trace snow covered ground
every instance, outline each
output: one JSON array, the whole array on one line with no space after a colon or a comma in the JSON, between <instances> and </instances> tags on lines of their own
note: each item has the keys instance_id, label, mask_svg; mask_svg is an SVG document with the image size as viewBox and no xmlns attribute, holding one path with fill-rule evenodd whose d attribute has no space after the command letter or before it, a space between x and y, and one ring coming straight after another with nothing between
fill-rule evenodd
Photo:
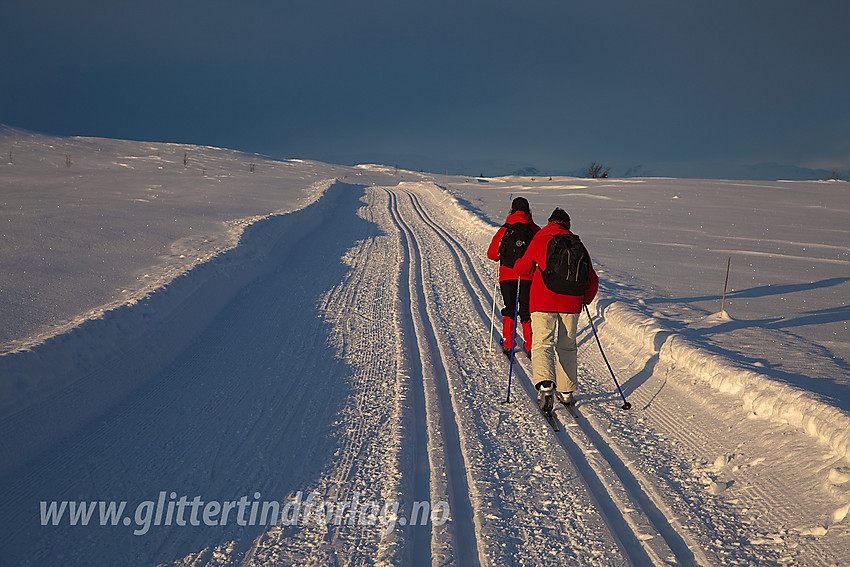
<instances>
[{"instance_id":1,"label":"snow covered ground","mask_svg":"<svg viewBox=\"0 0 850 567\"><path fill-rule=\"evenodd\" d=\"M368 166L352 168L297 160L279 161L217 148L48 136L0 129L0 198L2 246L0 368L0 565L846 565L850 560L850 373L848 369L848 184L655 179L611 180L511 178L472 180ZM485 259L486 246L506 214L511 195L526 195L540 225L556 204L567 208L601 275L600 295L591 307L603 346L633 409L625 411L585 319L581 325L578 417L562 414L555 434L535 409L529 362L518 357L511 404L505 404L508 365L489 335L495 265ZM724 316L718 315L728 257L732 266Z\"/></svg>"}]
</instances>

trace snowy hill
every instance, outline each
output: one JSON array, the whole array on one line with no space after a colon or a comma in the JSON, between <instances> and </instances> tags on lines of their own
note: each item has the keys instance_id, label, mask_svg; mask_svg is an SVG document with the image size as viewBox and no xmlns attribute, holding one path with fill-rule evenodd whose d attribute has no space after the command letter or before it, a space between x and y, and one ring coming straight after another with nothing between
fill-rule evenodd
<instances>
[{"instance_id":1,"label":"snowy hill","mask_svg":"<svg viewBox=\"0 0 850 567\"><path fill-rule=\"evenodd\" d=\"M841 565L850 560L850 379L847 325L848 183L496 178L477 180L409 172L379 165L348 167L296 160L280 161L218 148L39 135L6 128L0 130L0 200L4 223L0 296L4 323L0 356L0 479L5 497L0 505L0 565L506 565ZM567 208L603 280L592 310L603 346L633 408L625 412L585 319L580 323L580 387L575 418L559 409L560 433L553 432L536 410L529 362L518 356L511 404L505 404L508 364L489 334L495 266L484 254L514 194L526 196L540 225L555 205ZM718 313L728 258L732 266L723 314Z\"/></svg>"}]
</instances>

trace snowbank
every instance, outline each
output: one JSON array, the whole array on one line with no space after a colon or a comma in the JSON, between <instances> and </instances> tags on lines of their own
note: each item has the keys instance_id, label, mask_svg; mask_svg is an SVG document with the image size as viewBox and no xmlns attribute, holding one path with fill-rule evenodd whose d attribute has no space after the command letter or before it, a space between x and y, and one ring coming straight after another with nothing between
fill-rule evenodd
<instances>
[{"instance_id":1,"label":"snowbank","mask_svg":"<svg viewBox=\"0 0 850 567\"><path fill-rule=\"evenodd\" d=\"M627 341L631 341L647 352L658 355L659 360L678 372L673 372L671 376L686 376L703 381L718 391L732 395L739 399L743 408L758 416L799 427L811 436L827 444L842 458L850 458L850 415L819 399L815 393L781 382L742 366L729 359L710 352L685 336L666 329L656 320L639 312L620 301L606 302L603 306L598 300L591 307L606 329Z\"/></svg>"},{"instance_id":2,"label":"snowbank","mask_svg":"<svg viewBox=\"0 0 850 567\"><path fill-rule=\"evenodd\" d=\"M221 252L136 301L110 309L64 333L54 336L31 348L8 353L0 358L0 427L4 432L0 446L0 477L45 448L113 406L164 368L212 321L220 310L244 287L280 265L281 260L302 237L322 223L328 210L346 184L327 179L311 188L322 195L311 204L297 211L251 219L244 226L236 247Z\"/></svg>"}]
</instances>

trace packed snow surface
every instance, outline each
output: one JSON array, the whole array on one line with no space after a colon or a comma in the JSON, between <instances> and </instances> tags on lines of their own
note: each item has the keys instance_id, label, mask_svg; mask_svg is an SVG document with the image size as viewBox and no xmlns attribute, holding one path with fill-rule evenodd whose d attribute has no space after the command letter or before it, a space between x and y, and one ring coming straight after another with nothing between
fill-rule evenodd
<instances>
[{"instance_id":1,"label":"packed snow surface","mask_svg":"<svg viewBox=\"0 0 850 567\"><path fill-rule=\"evenodd\" d=\"M847 319L850 208L847 183L635 179L519 178L473 179L409 172L376 165L345 167L300 160L280 161L218 148L86 138L58 138L5 128L0 129L0 200L3 271L0 275L0 487L0 565L846 565L850 560L850 382ZM601 276L600 294L590 308L602 346L631 409L626 411L585 316L580 324L580 383L574 415L557 409L561 432L553 432L537 410L529 360L517 354L507 404L509 360L496 349L499 326L491 333L496 265L485 258L486 247L518 194L527 197L540 226L556 205L567 209Z\"/></svg>"}]
</instances>

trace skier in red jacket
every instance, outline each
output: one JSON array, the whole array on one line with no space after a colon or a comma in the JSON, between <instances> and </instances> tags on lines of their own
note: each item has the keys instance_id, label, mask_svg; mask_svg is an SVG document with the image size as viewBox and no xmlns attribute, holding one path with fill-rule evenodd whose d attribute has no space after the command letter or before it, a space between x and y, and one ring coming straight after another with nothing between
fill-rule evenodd
<instances>
[{"instance_id":1,"label":"skier in red jacket","mask_svg":"<svg viewBox=\"0 0 850 567\"><path fill-rule=\"evenodd\" d=\"M588 304L595 298L598 288L598 277L594 270L584 247L570 231L570 216L562 209L556 208L551 215L546 226L535 235L523 257L515 263L514 271L523 278L532 277L529 305L535 342L533 348L532 365L533 377L542 407L546 396L558 397L566 406L573 402L573 393L577 387L577 345L576 340L578 320L584 304ZM587 283L579 283L578 295L560 293L553 291L543 278L547 267L547 252L555 235L570 235L586 259L581 277ZM547 273L545 277L553 277Z\"/></svg>"},{"instance_id":2,"label":"skier in red jacket","mask_svg":"<svg viewBox=\"0 0 850 567\"><path fill-rule=\"evenodd\" d=\"M529 309L529 296L532 278L530 274L523 278L519 286L519 309L516 309L517 288L519 277L513 265L524 252L532 238L540 229L533 221L528 201L523 196L513 199L511 209L504 225L497 231L490 244L487 255L489 259L500 262L498 279L505 307L501 312L503 316L503 348L508 356L514 345L515 326L515 317L517 313L522 326L525 349L530 357L532 338L531 315Z\"/></svg>"}]
</instances>

